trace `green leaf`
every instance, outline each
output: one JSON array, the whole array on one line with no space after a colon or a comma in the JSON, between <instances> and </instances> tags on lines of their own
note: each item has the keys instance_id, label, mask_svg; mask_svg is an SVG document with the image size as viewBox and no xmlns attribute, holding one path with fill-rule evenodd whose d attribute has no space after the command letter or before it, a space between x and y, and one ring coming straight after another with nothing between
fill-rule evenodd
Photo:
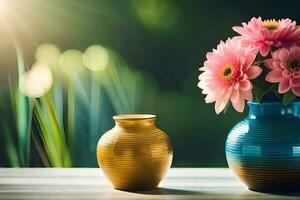
<instances>
[{"instance_id":1,"label":"green leaf","mask_svg":"<svg viewBox=\"0 0 300 200\"><path fill-rule=\"evenodd\" d=\"M270 93L275 92L277 91L274 91L274 86L272 85L262 87L260 86L254 85L253 94L254 98L258 103L262 103L263 101L264 96Z\"/></svg>"},{"instance_id":2,"label":"green leaf","mask_svg":"<svg viewBox=\"0 0 300 200\"><path fill-rule=\"evenodd\" d=\"M289 91L283 95L282 101L284 105L285 104L286 105L292 102L296 97L291 90Z\"/></svg>"},{"instance_id":3,"label":"green leaf","mask_svg":"<svg viewBox=\"0 0 300 200\"><path fill-rule=\"evenodd\" d=\"M72 167L72 162L67 144L66 143L66 139L65 134L59 125L57 114L55 109L53 99L46 94L46 95L40 98L39 101L35 101L35 123L38 130L38 134L41 138L44 145L45 150L50 162L51 166L56 167Z\"/></svg>"},{"instance_id":4,"label":"green leaf","mask_svg":"<svg viewBox=\"0 0 300 200\"><path fill-rule=\"evenodd\" d=\"M20 91L18 87L18 85L10 85L12 91L14 95L12 100L15 104L14 103L15 108L14 109L16 112L15 118L17 126L18 137L20 158L23 166L29 166L30 149L31 125L30 127L31 122L32 110L33 109L29 108L28 98L23 95ZM18 73L18 77L20 77L25 71L25 65L24 60L23 53L20 47L21 46L15 45L17 57Z\"/></svg>"},{"instance_id":5,"label":"green leaf","mask_svg":"<svg viewBox=\"0 0 300 200\"><path fill-rule=\"evenodd\" d=\"M51 167L50 162L49 164L49 160L43 147L38 137L34 134L32 134L32 140L34 145L35 145L37 152L40 156L42 163L43 161L44 167Z\"/></svg>"},{"instance_id":6,"label":"green leaf","mask_svg":"<svg viewBox=\"0 0 300 200\"><path fill-rule=\"evenodd\" d=\"M2 124L3 132L2 130L3 135L5 150L7 154L10 164L11 167L19 167L21 166L16 147L13 141L13 139L11 135L11 133L7 125L7 122L6 122Z\"/></svg>"},{"instance_id":7,"label":"green leaf","mask_svg":"<svg viewBox=\"0 0 300 200\"><path fill-rule=\"evenodd\" d=\"M61 150L57 144L56 137L53 135L56 134L51 132L53 130L49 130L47 124L48 124L43 114L42 108L36 100L33 101L35 101L35 105L34 114L35 118L34 118L38 133L40 136L45 147L46 152L49 158L49 160L51 164L51 166L56 167L62 167L61 153L60 149Z\"/></svg>"}]
</instances>

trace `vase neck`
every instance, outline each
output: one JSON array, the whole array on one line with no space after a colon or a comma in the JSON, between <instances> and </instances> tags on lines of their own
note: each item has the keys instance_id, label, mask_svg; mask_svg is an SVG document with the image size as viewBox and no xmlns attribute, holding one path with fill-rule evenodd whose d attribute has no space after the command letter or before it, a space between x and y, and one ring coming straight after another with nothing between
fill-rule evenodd
<instances>
[{"instance_id":1,"label":"vase neck","mask_svg":"<svg viewBox=\"0 0 300 200\"><path fill-rule=\"evenodd\" d=\"M155 115L143 114L131 114L129 115L118 115L113 117L115 121L116 125L123 128L137 126L154 126L156 117Z\"/></svg>"},{"instance_id":2,"label":"vase neck","mask_svg":"<svg viewBox=\"0 0 300 200\"><path fill-rule=\"evenodd\" d=\"M249 110L249 116L250 118L254 118L262 116L264 117L268 116L272 117L281 116L289 116L287 115L294 116L300 116L300 102L294 102L287 105L282 104L284 103L276 102L261 103L253 102L248 102Z\"/></svg>"}]
</instances>

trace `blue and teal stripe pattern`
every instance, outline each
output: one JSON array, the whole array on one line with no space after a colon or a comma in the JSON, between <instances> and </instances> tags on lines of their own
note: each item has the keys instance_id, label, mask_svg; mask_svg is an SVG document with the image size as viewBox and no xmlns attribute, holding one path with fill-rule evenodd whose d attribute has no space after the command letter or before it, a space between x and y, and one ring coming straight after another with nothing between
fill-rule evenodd
<instances>
[{"instance_id":1,"label":"blue and teal stripe pattern","mask_svg":"<svg viewBox=\"0 0 300 200\"><path fill-rule=\"evenodd\" d=\"M248 102L249 108L249 113L248 117L237 124L229 133L226 143L226 155L229 166L240 179L252 190L264 192L278 193L293 192L300 192L300 102L294 102L287 105L277 102L270 102L260 104L256 102Z\"/></svg>"}]
</instances>

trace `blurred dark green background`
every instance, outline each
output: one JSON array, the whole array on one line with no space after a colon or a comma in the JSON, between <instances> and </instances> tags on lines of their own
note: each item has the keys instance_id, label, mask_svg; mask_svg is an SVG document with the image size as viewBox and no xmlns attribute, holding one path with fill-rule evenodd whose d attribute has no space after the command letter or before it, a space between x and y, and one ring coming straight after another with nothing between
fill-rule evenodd
<instances>
[{"instance_id":1,"label":"blurred dark green background","mask_svg":"<svg viewBox=\"0 0 300 200\"><path fill-rule=\"evenodd\" d=\"M246 115L236 113L231 110L225 115L222 114L218 116L214 113L214 106L204 104L204 98L197 86L199 72L198 69L205 60L205 54L217 45L219 41L235 35L231 28L233 26L249 20L253 16L260 16L264 18L289 18L300 21L299 9L300 1L263 1L257 0L245 1L189 0L115 0L17 0L18 4L15 8L18 16L12 18L13 20L8 22L15 30L25 54L26 62L30 64L34 58L35 49L44 42L51 42L63 49L75 48L83 51L92 44L100 44L118 52L131 68L142 73L149 80L149 96L145 96L139 104L137 112L144 113L153 113L158 115L158 126L167 132L171 138L174 148L174 159L173 166L188 167L227 166L224 152L224 143L229 129ZM15 56L7 31L3 27L0 32L1 38L0 50L1 78L2 88L5 88L7 68L15 68ZM105 122L100 132L111 128L113 123L110 117L116 113L111 112ZM95 166L94 160L87 164L82 164L79 166ZM3 163L4 157L0 156Z\"/></svg>"}]
</instances>

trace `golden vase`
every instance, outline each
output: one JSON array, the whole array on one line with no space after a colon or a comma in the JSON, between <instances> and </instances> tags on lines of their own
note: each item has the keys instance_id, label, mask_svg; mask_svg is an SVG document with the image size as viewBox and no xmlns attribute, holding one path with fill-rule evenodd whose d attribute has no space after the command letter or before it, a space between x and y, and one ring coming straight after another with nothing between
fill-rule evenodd
<instances>
[{"instance_id":1,"label":"golden vase","mask_svg":"<svg viewBox=\"0 0 300 200\"><path fill-rule=\"evenodd\" d=\"M97 155L98 163L100 167L116 189L131 191L146 190L150 190L156 188L172 164L173 153L170 141L167 135L155 126L156 115L140 114L134 114L132 115L119 115L112 117L115 121L115 126L101 137L98 143L97 150Z\"/></svg>"}]
</instances>

